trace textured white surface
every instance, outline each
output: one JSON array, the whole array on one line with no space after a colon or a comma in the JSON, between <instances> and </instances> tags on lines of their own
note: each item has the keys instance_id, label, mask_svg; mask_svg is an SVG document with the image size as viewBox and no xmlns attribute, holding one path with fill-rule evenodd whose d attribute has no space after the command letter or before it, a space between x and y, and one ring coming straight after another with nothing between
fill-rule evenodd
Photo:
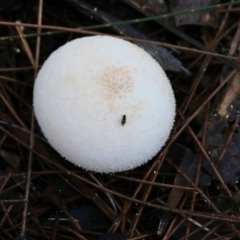
<instances>
[{"instance_id":1,"label":"textured white surface","mask_svg":"<svg viewBox=\"0 0 240 240\"><path fill-rule=\"evenodd\" d=\"M173 125L175 114L175 100L171 86L163 70L149 54L132 43L116 38L104 36L95 36L77 39L70 42L61 47L51 54L44 64L37 77L34 89L34 109L39 124L45 136L53 147L64 157L78 166L88 170L107 173L128 170L141 165L155 156L165 143L168 138ZM122 125L122 116L126 114L126 123Z\"/></svg>"}]
</instances>

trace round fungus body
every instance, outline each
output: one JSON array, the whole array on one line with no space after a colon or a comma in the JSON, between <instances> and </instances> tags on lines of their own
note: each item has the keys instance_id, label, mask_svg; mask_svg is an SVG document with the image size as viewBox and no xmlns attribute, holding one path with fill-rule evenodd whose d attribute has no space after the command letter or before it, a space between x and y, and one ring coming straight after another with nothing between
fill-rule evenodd
<instances>
[{"instance_id":1,"label":"round fungus body","mask_svg":"<svg viewBox=\"0 0 240 240\"><path fill-rule=\"evenodd\" d=\"M170 83L164 72L157 62L147 53L136 45L121 39L105 36L94 36L81 38L69 42L52 53L44 64L37 77L34 89L34 108L36 117L43 133L53 147L64 157L76 165L88 170L106 173L117 172L131 169L145 163L158 153L168 138L174 122L175 112L175 100Z\"/></svg>"}]
</instances>

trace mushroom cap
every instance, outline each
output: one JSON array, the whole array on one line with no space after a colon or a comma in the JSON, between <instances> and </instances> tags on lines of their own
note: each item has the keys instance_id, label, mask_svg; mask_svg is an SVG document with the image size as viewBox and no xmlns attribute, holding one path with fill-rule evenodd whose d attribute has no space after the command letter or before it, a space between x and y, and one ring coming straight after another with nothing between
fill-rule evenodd
<instances>
[{"instance_id":1,"label":"mushroom cap","mask_svg":"<svg viewBox=\"0 0 240 240\"><path fill-rule=\"evenodd\" d=\"M145 163L154 157L163 146L168 138L174 122L175 112L175 101L173 91L164 71L154 59L146 52L134 44L121 39L107 36L94 36L80 38L67 43L52 53L45 62L36 79L34 90L34 108L36 117L44 135L52 146L65 158L76 165L88 170L105 173L117 172L132 169Z\"/></svg>"}]
</instances>

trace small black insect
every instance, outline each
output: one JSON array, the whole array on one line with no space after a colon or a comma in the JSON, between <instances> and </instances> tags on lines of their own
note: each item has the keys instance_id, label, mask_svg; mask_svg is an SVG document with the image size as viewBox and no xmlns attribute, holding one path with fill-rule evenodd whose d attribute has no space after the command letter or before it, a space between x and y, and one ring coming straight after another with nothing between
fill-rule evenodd
<instances>
[{"instance_id":1,"label":"small black insect","mask_svg":"<svg viewBox=\"0 0 240 240\"><path fill-rule=\"evenodd\" d=\"M122 118L121 122L122 126L124 126L126 122L126 115L123 115Z\"/></svg>"}]
</instances>

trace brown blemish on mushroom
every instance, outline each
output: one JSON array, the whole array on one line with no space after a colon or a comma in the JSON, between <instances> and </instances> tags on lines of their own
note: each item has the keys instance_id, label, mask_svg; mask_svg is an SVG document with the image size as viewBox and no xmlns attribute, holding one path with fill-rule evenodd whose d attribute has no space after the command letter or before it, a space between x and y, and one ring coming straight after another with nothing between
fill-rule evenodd
<instances>
[{"instance_id":1,"label":"brown blemish on mushroom","mask_svg":"<svg viewBox=\"0 0 240 240\"><path fill-rule=\"evenodd\" d=\"M110 99L123 98L126 93L133 91L134 87L134 83L131 76L129 69L126 67L120 66L109 66L105 68L100 76L100 83L102 87L103 91L104 94L107 99Z\"/></svg>"}]
</instances>

